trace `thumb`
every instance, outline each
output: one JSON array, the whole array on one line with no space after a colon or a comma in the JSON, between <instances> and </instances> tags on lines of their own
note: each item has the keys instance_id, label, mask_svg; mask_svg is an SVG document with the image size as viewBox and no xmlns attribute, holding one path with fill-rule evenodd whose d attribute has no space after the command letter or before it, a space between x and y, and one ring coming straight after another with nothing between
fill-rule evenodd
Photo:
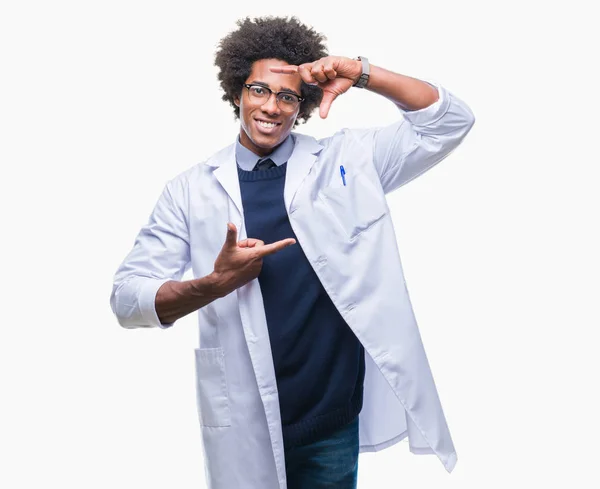
<instances>
[{"instance_id":1,"label":"thumb","mask_svg":"<svg viewBox=\"0 0 600 489\"><path fill-rule=\"evenodd\" d=\"M227 225L227 232L225 244L229 247L237 247L237 229L235 225L233 223L229 222Z\"/></svg>"},{"instance_id":2,"label":"thumb","mask_svg":"<svg viewBox=\"0 0 600 489\"><path fill-rule=\"evenodd\" d=\"M327 117L329 110L333 101L337 98L337 94L330 92L325 92L324 90L322 100L320 106L320 116L323 120Z\"/></svg>"}]
</instances>

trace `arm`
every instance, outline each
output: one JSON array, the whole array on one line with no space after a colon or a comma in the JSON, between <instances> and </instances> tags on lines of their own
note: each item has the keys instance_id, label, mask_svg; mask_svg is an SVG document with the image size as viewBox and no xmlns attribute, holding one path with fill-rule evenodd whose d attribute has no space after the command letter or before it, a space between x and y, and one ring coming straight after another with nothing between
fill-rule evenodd
<instances>
[{"instance_id":1,"label":"arm","mask_svg":"<svg viewBox=\"0 0 600 489\"><path fill-rule=\"evenodd\" d=\"M133 248L120 265L115 275L110 301L111 307L121 326L125 328L154 327L168 327L172 325L168 318L159 318L155 306L155 300L159 289L169 281L178 281L190 266L190 252L187 223L184 213L176 204L173 195L176 191L175 185L170 182L165 187L154 208L146 225L142 227L136 238Z\"/></svg>"},{"instance_id":2,"label":"arm","mask_svg":"<svg viewBox=\"0 0 600 489\"><path fill-rule=\"evenodd\" d=\"M419 82L429 86L438 93L437 100L429 105L419 109L406 111L396 101L399 111L404 115L399 121L384 127L357 132L373 153L373 162L379 176L384 191L388 193L411 181L433 167L447 157L462 141L471 129L475 121L473 113L464 102L440 85L434 87L426 82ZM404 98L401 103L415 107L419 105Z\"/></svg>"},{"instance_id":3,"label":"arm","mask_svg":"<svg viewBox=\"0 0 600 489\"><path fill-rule=\"evenodd\" d=\"M393 102L404 110L409 111L419 110L427 107L431 105L439 99L439 94L437 88L428 83L408 76L395 73L370 64L370 74L366 89L382 96ZM358 75L354 81L358 80L362 71L361 63L357 61L359 64Z\"/></svg>"},{"instance_id":4,"label":"arm","mask_svg":"<svg viewBox=\"0 0 600 489\"><path fill-rule=\"evenodd\" d=\"M164 283L158 290L156 295L155 306L156 312L160 322L171 325L177 320L203 307L224 295L220 288L214 272L202 278L186 281L169 281Z\"/></svg>"},{"instance_id":5,"label":"arm","mask_svg":"<svg viewBox=\"0 0 600 489\"><path fill-rule=\"evenodd\" d=\"M164 283L158 291L156 298L156 308L158 315L163 321L171 323L221 297L225 296L258 276L262 267L262 258L267 255L275 253L280 250L295 243L295 239L289 238L267 245L261 240L250 238L237 242L237 229L234 224L228 222L225 242L215 262L214 271L207 276L200 279L181 282L172 281Z\"/></svg>"},{"instance_id":6,"label":"arm","mask_svg":"<svg viewBox=\"0 0 600 489\"><path fill-rule=\"evenodd\" d=\"M138 234L134 246L117 271L110 300L111 307L120 325L126 328L155 327L166 328L172 326L176 320L224 296L258 276L262 266L262 258L296 242L293 238L266 245L262 241L250 238L237 242L237 230L234 224L228 223L225 243L215 262L213 272L204 277L187 281L179 281L190 265L189 234L186 217L174 198L171 185L167 185L157 203L148 222Z\"/></svg>"},{"instance_id":7,"label":"arm","mask_svg":"<svg viewBox=\"0 0 600 489\"><path fill-rule=\"evenodd\" d=\"M466 104L443 87L370 65L370 76L366 89L394 102L404 117L396 123L386 127L361 131L353 131L372 151L374 164L385 192L389 192L407 183L440 162L455 149L470 130L475 120L473 113ZM270 71L282 73L299 73L305 83L316 85L323 89L323 97L320 108L320 117L326 117L333 101L352 87L362 73L362 65L360 61L338 56L328 56L312 63L295 66L272 67Z\"/></svg>"}]
</instances>

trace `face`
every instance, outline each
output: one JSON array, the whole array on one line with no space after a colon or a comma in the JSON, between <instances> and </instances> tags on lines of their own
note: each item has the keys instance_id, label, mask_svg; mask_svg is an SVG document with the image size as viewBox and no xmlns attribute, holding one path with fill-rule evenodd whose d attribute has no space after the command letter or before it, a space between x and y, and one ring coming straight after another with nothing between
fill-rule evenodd
<instances>
[{"instance_id":1,"label":"face","mask_svg":"<svg viewBox=\"0 0 600 489\"><path fill-rule=\"evenodd\" d=\"M239 98L235 97L234 102L240 109L240 143L261 157L271 153L277 146L283 142L290 133L300 110L300 104L293 113L283 112L276 103L276 98L273 93L268 100L261 105L254 103L250 100L248 90L242 86ZM301 95L301 78L299 74L281 74L273 73L269 70L269 66L283 66L289 63L275 59L263 59L253 63L252 70L245 83L260 83L275 92L290 90L298 95ZM275 127L266 127L259 122L275 123Z\"/></svg>"}]
</instances>

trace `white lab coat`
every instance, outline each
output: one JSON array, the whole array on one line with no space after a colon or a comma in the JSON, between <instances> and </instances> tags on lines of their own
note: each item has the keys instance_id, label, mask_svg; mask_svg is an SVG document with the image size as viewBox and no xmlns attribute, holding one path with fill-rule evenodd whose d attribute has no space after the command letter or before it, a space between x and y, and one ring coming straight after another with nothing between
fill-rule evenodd
<instances>
[{"instance_id":1,"label":"white lab coat","mask_svg":"<svg viewBox=\"0 0 600 489\"><path fill-rule=\"evenodd\" d=\"M405 113L396 124L376 129L344 130L322 140L295 133L295 148L287 165L284 198L290 222L306 256L341 315L365 348L366 369L363 406L359 420L360 452L382 450L407 437L411 453L436 455L449 473L454 468L457 458L411 305L385 194L412 180L445 158L462 140L474 123L474 117L467 105L437 83L431 82L439 90L439 100L425 109ZM287 489L278 394L263 303L258 279L198 310L200 346L195 352L198 404L208 487L212 489ZM150 217L115 276L111 305L122 327L161 327L154 306L156 291L167 280L179 280L190 265L196 278L212 273L215 260L224 243L228 220L237 225L240 240L247 238L235 158L235 143L168 182ZM346 185L341 181L340 164L346 169Z\"/></svg>"}]
</instances>

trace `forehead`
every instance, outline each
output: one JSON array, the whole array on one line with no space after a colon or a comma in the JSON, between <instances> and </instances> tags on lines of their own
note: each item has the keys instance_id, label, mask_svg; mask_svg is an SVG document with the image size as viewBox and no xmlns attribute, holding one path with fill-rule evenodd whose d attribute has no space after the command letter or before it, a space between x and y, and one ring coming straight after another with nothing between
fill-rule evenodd
<instances>
[{"instance_id":1,"label":"forehead","mask_svg":"<svg viewBox=\"0 0 600 489\"><path fill-rule=\"evenodd\" d=\"M301 88L301 82L302 80L299 74L281 74L271 72L269 68L272 66L284 66L289 64L284 61L276 59L263 59L253 62L252 69L246 81L247 83L260 82L267 84L272 89L276 91L284 89L289 89L299 93Z\"/></svg>"}]
</instances>

